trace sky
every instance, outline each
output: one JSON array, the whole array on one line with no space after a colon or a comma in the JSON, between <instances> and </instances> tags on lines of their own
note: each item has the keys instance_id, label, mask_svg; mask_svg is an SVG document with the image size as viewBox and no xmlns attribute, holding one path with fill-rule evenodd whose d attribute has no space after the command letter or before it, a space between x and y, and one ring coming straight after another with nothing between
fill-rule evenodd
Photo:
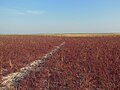
<instances>
[{"instance_id":1,"label":"sky","mask_svg":"<svg viewBox=\"0 0 120 90\"><path fill-rule=\"evenodd\" d=\"M113 33L120 32L120 0L0 0L0 34L30 34L49 33Z\"/></svg>"}]
</instances>

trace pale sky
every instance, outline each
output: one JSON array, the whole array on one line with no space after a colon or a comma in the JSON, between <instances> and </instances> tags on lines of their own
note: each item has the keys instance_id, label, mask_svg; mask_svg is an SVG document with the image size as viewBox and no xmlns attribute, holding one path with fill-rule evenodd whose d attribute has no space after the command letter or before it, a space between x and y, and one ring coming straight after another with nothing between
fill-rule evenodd
<instances>
[{"instance_id":1,"label":"pale sky","mask_svg":"<svg viewBox=\"0 0 120 90\"><path fill-rule=\"evenodd\" d=\"M105 33L120 32L120 0L0 0L0 34L30 34L49 33Z\"/></svg>"}]
</instances>

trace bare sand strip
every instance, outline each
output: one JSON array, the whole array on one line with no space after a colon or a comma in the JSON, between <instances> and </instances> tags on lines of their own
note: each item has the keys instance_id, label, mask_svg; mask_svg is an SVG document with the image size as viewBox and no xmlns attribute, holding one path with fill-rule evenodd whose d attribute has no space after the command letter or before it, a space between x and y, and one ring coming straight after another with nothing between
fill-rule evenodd
<instances>
[{"instance_id":1,"label":"bare sand strip","mask_svg":"<svg viewBox=\"0 0 120 90\"><path fill-rule=\"evenodd\" d=\"M65 37L107 37L105 36L109 37L113 37L118 36L120 37L120 33L50 33L46 34L48 33L44 34L45 33L41 34L0 34L0 36L52 36Z\"/></svg>"}]
</instances>

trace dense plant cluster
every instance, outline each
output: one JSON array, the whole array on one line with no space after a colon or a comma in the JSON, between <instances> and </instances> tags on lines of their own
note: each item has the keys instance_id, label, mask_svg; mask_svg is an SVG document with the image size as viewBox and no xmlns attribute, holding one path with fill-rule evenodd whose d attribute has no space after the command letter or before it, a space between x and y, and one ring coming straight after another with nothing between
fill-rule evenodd
<instances>
[{"instance_id":1,"label":"dense plant cluster","mask_svg":"<svg viewBox=\"0 0 120 90\"><path fill-rule=\"evenodd\" d=\"M54 46L58 45L62 42L66 42L65 46L57 53L55 55L42 65L42 71L38 68L34 71L22 81L20 81L18 86L18 90L119 90L120 88L120 38L119 36L115 37L71 37L41 36L0 36L0 58L2 62L1 63L3 69L7 70L1 74L3 74L3 76L16 71L19 71L19 67L20 68L33 61L39 58L43 55L50 51ZM13 66L11 68L10 61Z\"/></svg>"}]
</instances>

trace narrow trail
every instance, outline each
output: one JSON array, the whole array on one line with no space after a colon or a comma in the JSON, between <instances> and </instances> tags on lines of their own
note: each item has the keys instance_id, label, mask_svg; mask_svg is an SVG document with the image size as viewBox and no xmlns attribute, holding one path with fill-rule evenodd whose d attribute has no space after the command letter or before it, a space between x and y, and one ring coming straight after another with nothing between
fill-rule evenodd
<instances>
[{"instance_id":1,"label":"narrow trail","mask_svg":"<svg viewBox=\"0 0 120 90\"><path fill-rule=\"evenodd\" d=\"M0 90L13 90L17 87L18 81L22 80L26 77L25 76L29 75L30 72L34 71L34 69L36 69L40 64L44 64L48 59L49 58L59 51L64 45L66 43L64 42L62 43L58 46L57 46L52 50L48 53L43 56L40 60L36 60L25 66L26 67L21 68L19 72L12 73L4 77L2 77L2 83L1 84L5 87L0 87ZM42 65L41 67L38 68L42 69Z\"/></svg>"}]
</instances>

